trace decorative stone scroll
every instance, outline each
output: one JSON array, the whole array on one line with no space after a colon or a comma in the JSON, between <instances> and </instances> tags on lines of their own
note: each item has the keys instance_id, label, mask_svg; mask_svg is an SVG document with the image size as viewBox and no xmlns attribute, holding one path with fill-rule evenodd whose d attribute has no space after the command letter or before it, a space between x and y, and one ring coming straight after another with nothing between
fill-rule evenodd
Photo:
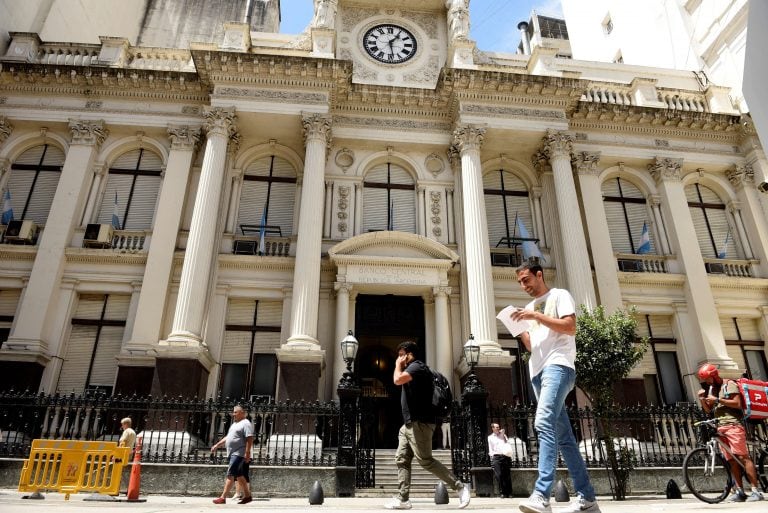
<instances>
[{"instance_id":1,"label":"decorative stone scroll","mask_svg":"<svg viewBox=\"0 0 768 513\"><path fill-rule=\"evenodd\" d=\"M681 180L681 170L683 162L683 159L677 158L656 157L654 162L648 165L648 169L656 182L669 181L677 181Z\"/></svg>"},{"instance_id":2,"label":"decorative stone scroll","mask_svg":"<svg viewBox=\"0 0 768 513\"><path fill-rule=\"evenodd\" d=\"M72 144L95 145L100 146L108 135L108 130L103 126L104 120L94 121L70 120L69 127L72 137Z\"/></svg>"},{"instance_id":3,"label":"decorative stone scroll","mask_svg":"<svg viewBox=\"0 0 768 513\"><path fill-rule=\"evenodd\" d=\"M167 130L168 136L171 142L171 148L175 150L194 150L201 140L201 135L200 128L194 128L187 126L169 126Z\"/></svg>"}]
</instances>

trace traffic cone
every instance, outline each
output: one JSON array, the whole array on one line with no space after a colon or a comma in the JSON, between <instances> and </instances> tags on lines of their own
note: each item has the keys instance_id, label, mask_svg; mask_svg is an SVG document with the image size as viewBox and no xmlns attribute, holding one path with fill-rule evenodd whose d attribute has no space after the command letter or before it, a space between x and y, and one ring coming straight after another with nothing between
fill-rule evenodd
<instances>
[{"instance_id":1,"label":"traffic cone","mask_svg":"<svg viewBox=\"0 0 768 513\"><path fill-rule=\"evenodd\" d=\"M139 493L141 478L141 457L143 437L138 438L134 452L134 458L130 476L127 494L127 502L144 502L144 500L139 500Z\"/></svg>"},{"instance_id":2,"label":"traffic cone","mask_svg":"<svg viewBox=\"0 0 768 513\"><path fill-rule=\"evenodd\" d=\"M449 499L448 492L444 482L440 481L436 486L434 496L434 500L435 504L439 505L444 504L449 504Z\"/></svg>"}]
</instances>

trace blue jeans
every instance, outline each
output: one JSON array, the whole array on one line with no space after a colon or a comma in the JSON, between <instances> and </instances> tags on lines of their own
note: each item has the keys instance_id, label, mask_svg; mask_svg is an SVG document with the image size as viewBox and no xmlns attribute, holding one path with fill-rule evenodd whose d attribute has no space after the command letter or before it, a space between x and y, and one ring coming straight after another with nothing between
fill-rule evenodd
<instances>
[{"instance_id":1,"label":"blue jeans","mask_svg":"<svg viewBox=\"0 0 768 513\"><path fill-rule=\"evenodd\" d=\"M565 406L565 398L575 385L575 369L559 365L548 365L540 373L532 378L532 385L538 401L534 426L538 437L539 448L538 476L534 489L548 499L551 495L555 477L558 449L561 453L568 469L576 491L586 499L591 501L595 501L595 492L590 482L585 462L580 454Z\"/></svg>"}]
</instances>

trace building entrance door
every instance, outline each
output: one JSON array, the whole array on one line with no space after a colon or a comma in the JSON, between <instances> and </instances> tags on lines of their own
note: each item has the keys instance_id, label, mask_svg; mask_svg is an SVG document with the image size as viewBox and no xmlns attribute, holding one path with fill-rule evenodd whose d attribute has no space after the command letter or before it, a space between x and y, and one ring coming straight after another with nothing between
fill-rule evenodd
<instances>
[{"instance_id":1,"label":"building entrance door","mask_svg":"<svg viewBox=\"0 0 768 513\"><path fill-rule=\"evenodd\" d=\"M375 412L374 416L373 435L377 448L395 448L397 444L397 434L402 422L400 403L400 388L395 386L392 379L398 344L406 340L414 340L419 346L421 353L418 357L424 361L425 335L424 302L421 297L382 295L361 295L357 295L355 311L355 334L360 344L355 365L356 373L362 383L362 394L364 401L370 402Z\"/></svg>"}]
</instances>

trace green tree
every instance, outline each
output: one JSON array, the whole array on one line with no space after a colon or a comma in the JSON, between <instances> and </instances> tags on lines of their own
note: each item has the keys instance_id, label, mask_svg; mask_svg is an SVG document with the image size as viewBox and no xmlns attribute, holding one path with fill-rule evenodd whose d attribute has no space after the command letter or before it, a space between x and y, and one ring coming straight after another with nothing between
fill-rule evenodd
<instances>
[{"instance_id":1,"label":"green tree","mask_svg":"<svg viewBox=\"0 0 768 513\"><path fill-rule=\"evenodd\" d=\"M641 360L648 346L648 338L638 339L636 334L637 322L634 309L618 310L610 315L606 315L604 307L600 306L590 311L582 304L577 320L576 341L577 350L576 363L576 385L583 391L590 401L598 419L603 445L606 449L606 457L616 481L614 493L617 500L623 500L626 496L626 492L629 476L636 463L636 458L633 450L626 447L617 448L613 443L615 428L605 416L614 405L613 385L622 381Z\"/></svg>"}]
</instances>

